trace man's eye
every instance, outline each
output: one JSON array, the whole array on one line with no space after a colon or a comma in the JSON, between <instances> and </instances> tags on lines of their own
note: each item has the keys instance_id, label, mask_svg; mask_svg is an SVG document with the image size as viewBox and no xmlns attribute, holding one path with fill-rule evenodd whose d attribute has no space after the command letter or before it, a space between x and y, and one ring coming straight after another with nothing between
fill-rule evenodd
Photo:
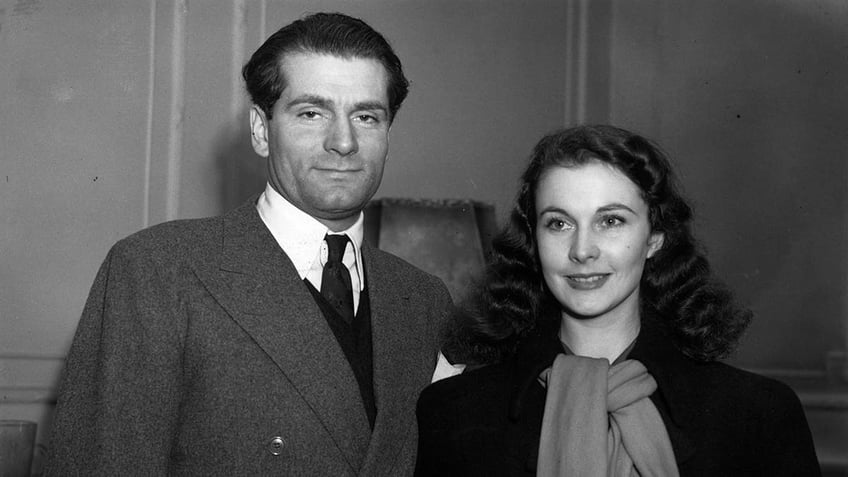
<instances>
[{"instance_id":1,"label":"man's eye","mask_svg":"<svg viewBox=\"0 0 848 477\"><path fill-rule=\"evenodd\" d=\"M355 119L359 122L366 124L375 124L379 122L379 118L373 115L367 114L362 114L355 117Z\"/></svg>"},{"instance_id":2,"label":"man's eye","mask_svg":"<svg viewBox=\"0 0 848 477\"><path fill-rule=\"evenodd\" d=\"M315 119L319 117L320 113L316 111L305 111L299 114L299 116L307 119Z\"/></svg>"}]
</instances>

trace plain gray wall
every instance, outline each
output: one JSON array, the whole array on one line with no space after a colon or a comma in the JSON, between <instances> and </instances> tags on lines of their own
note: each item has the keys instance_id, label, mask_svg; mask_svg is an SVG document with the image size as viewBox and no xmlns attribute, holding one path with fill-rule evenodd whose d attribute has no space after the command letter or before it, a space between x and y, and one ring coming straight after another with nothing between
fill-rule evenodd
<instances>
[{"instance_id":1,"label":"plain gray wall","mask_svg":"<svg viewBox=\"0 0 848 477\"><path fill-rule=\"evenodd\" d=\"M695 206L697 232L707 248L715 268L738 292L740 299L755 311L754 321L735 360L749 367L779 369L790 375L796 370L823 371L829 352L844 367L844 353L848 339L846 305L848 254L846 219L848 215L848 13L848 2L837 0L750 0L736 1L613 1L610 121L642 132L659 141L678 164L684 186Z\"/></svg>"}]
</instances>

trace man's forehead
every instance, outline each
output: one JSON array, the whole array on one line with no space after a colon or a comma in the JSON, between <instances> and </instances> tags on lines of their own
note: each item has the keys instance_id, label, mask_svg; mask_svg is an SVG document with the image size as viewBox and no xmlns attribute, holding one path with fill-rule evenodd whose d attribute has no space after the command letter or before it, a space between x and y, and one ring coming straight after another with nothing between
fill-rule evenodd
<instances>
[{"instance_id":1,"label":"man's forehead","mask_svg":"<svg viewBox=\"0 0 848 477\"><path fill-rule=\"evenodd\" d=\"M335 55L315 53L297 53L288 55L279 63L285 86L281 96L290 98L304 96L324 97L340 101L379 103L388 109L388 89L389 77L384 66L375 59L358 57L347 58Z\"/></svg>"},{"instance_id":2,"label":"man's forehead","mask_svg":"<svg viewBox=\"0 0 848 477\"><path fill-rule=\"evenodd\" d=\"M320 52L297 50L285 53L281 56L278 62L279 69L285 80L288 80L284 75L292 69L310 63L329 60L329 62L341 65L346 65L352 68L360 65L367 64L377 68L383 73L386 80L389 78L389 73L385 66L378 58L358 55L342 55L329 52ZM376 74L375 78L380 78Z\"/></svg>"}]
</instances>

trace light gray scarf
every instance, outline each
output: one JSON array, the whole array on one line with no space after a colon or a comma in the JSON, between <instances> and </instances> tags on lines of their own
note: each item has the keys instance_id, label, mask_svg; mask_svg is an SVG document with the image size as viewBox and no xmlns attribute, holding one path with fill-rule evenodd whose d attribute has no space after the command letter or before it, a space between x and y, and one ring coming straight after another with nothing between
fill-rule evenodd
<instances>
[{"instance_id":1,"label":"light gray scarf","mask_svg":"<svg viewBox=\"0 0 848 477\"><path fill-rule=\"evenodd\" d=\"M560 354L551 367L545 370L540 377L547 391L538 458L537 475L541 477L607 477L640 476L675 477L679 475L669 437L659 412L649 398L656 388L656 382L641 363L635 360L625 360L610 367L607 360Z\"/></svg>"}]
</instances>

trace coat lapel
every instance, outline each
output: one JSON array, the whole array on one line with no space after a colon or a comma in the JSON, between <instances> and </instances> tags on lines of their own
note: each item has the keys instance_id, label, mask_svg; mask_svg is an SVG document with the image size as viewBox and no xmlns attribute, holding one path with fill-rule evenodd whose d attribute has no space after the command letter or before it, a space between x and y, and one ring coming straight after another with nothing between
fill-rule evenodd
<instances>
[{"instance_id":1,"label":"coat lapel","mask_svg":"<svg viewBox=\"0 0 848 477\"><path fill-rule=\"evenodd\" d=\"M693 439L687 436L686 425L692 422L697 405L698 383L691 383L690 378L699 374L692 371L691 364L673 345L670 338L661 332L658 325L652 321L653 317L643 319L642 328L629 358L641 361L657 382L657 391L650 397L661 415L670 438L677 462L679 466L691 458L696 451Z\"/></svg>"},{"instance_id":2,"label":"coat lapel","mask_svg":"<svg viewBox=\"0 0 848 477\"><path fill-rule=\"evenodd\" d=\"M546 398L546 391L539 383L538 379L541 373L552 364L556 356L564 350L557 337L558 321L551 319L542 319L526 339L525 344L520 346L512 362L513 389L509 402L508 428L506 449L511 460L524 471L535 474L537 465L539 441Z\"/></svg>"},{"instance_id":3,"label":"coat lapel","mask_svg":"<svg viewBox=\"0 0 848 477\"><path fill-rule=\"evenodd\" d=\"M414 413L409 412L414 406L419 392L429 381L427 370L422 369L421 356L426 350L421 349L426 340L416 334L418 329L414 325L421 317L408 315L417 311L410 309L410 291L399 286L397 273L366 243L361 246L371 304L374 380L375 397L378 411L371 443L366 460L361 470L361 475L378 475L377 469L391 468L399 453L414 431Z\"/></svg>"},{"instance_id":4,"label":"coat lapel","mask_svg":"<svg viewBox=\"0 0 848 477\"><path fill-rule=\"evenodd\" d=\"M359 469L367 450L370 431L357 383L350 367L322 314L293 265L267 229L255 209L253 200L223 217L222 245L218 265L196 270L209 292L238 324L272 360L318 417L354 471Z\"/></svg>"}]
</instances>

